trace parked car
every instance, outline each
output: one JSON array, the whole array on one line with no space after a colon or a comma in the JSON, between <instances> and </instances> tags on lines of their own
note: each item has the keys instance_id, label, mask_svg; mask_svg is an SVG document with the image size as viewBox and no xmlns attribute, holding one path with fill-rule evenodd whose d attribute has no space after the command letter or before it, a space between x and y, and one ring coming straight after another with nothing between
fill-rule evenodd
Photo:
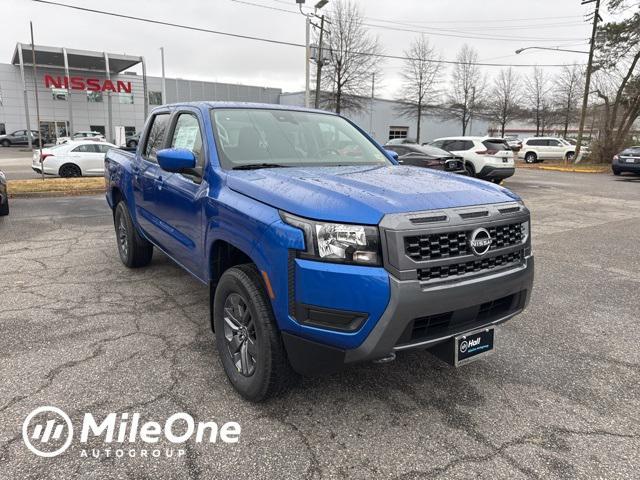
<instances>
[{"instance_id":1,"label":"parked car","mask_svg":"<svg viewBox=\"0 0 640 480\"><path fill-rule=\"evenodd\" d=\"M531 252L529 211L517 195L497 185L435 170L398 165L391 155L343 116L287 106L213 102L195 102L158 107L151 112L136 152L112 148L105 159L106 196L113 213L118 253L123 264L132 269L150 264L155 246L210 288L210 316L221 364L232 385L243 397L256 402L281 391L298 376L334 371L357 361L392 361L398 351L428 348L457 366L473 360L494 349L495 326L520 313L527 305L533 284L534 260Z\"/></svg>"},{"instance_id":2,"label":"parked car","mask_svg":"<svg viewBox=\"0 0 640 480\"><path fill-rule=\"evenodd\" d=\"M623 150L623 151L613 157L612 170L614 175L620 175L624 172L628 172L638 174L640 174L640 146L633 146Z\"/></svg>"},{"instance_id":3,"label":"parked car","mask_svg":"<svg viewBox=\"0 0 640 480\"><path fill-rule=\"evenodd\" d=\"M392 145L411 144L417 144L416 140L411 138L405 137L403 138L397 138L388 140L386 144L384 145Z\"/></svg>"},{"instance_id":4,"label":"parked car","mask_svg":"<svg viewBox=\"0 0 640 480\"><path fill-rule=\"evenodd\" d=\"M0 135L0 144L4 147L9 147L15 145L28 145L29 141L29 137L31 137L32 145L36 146L39 145L40 140L42 137L38 131L34 130L18 130L8 134L4 135ZM46 140L42 139L43 143Z\"/></svg>"},{"instance_id":5,"label":"parked car","mask_svg":"<svg viewBox=\"0 0 640 480\"><path fill-rule=\"evenodd\" d=\"M63 177L100 176L104 174L104 158L107 151L112 148L119 148L113 144L88 140L76 142L69 142L40 150L34 150L32 160L32 169L38 173L42 173L43 168L45 174L56 175Z\"/></svg>"},{"instance_id":6,"label":"parked car","mask_svg":"<svg viewBox=\"0 0 640 480\"><path fill-rule=\"evenodd\" d=\"M504 139L491 137L481 137L461 136L459 137L447 137L434 140L430 145L443 149L463 158L469 175L497 183L515 174L514 153Z\"/></svg>"},{"instance_id":7,"label":"parked car","mask_svg":"<svg viewBox=\"0 0 640 480\"><path fill-rule=\"evenodd\" d=\"M516 136L505 136L505 140L509 146L514 152L515 153L519 152L522 147L523 143L521 139Z\"/></svg>"},{"instance_id":8,"label":"parked car","mask_svg":"<svg viewBox=\"0 0 640 480\"><path fill-rule=\"evenodd\" d=\"M428 145L424 146L407 144L401 145L385 145L384 149L394 152L398 155L397 161L401 164L406 165L431 168L459 174L467 174L462 157L458 157L444 150Z\"/></svg>"},{"instance_id":9,"label":"parked car","mask_svg":"<svg viewBox=\"0 0 640 480\"><path fill-rule=\"evenodd\" d=\"M105 142L106 140L105 136L101 133L96 131L80 131L75 133L70 137L58 137L56 143L57 144L63 144L72 141L79 141L83 140L98 141Z\"/></svg>"},{"instance_id":10,"label":"parked car","mask_svg":"<svg viewBox=\"0 0 640 480\"><path fill-rule=\"evenodd\" d=\"M126 147L131 148L137 148L139 142L140 136L140 132L136 132L136 133L126 137L125 143Z\"/></svg>"},{"instance_id":11,"label":"parked car","mask_svg":"<svg viewBox=\"0 0 640 480\"><path fill-rule=\"evenodd\" d=\"M7 185L6 177L4 173L0 169L0 216L5 216L9 214L9 203Z\"/></svg>"},{"instance_id":12,"label":"parked car","mask_svg":"<svg viewBox=\"0 0 640 480\"><path fill-rule=\"evenodd\" d=\"M533 163L551 159L573 161L575 154L575 146L569 142L561 138L551 137L532 137L524 140L522 148L518 155L523 158L526 163Z\"/></svg>"}]
</instances>

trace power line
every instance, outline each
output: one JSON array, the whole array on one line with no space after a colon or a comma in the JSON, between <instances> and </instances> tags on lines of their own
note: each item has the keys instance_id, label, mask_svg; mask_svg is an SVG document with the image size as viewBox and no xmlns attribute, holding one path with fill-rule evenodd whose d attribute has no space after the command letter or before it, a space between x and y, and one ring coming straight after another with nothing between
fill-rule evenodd
<instances>
[{"instance_id":1,"label":"power line","mask_svg":"<svg viewBox=\"0 0 640 480\"><path fill-rule=\"evenodd\" d=\"M463 34L458 30L434 27L426 28L407 23L389 20L378 19L370 17L362 17L368 20L402 26L411 28L402 28L363 22L363 25L380 29L415 33L428 34L434 36L438 36L469 39L475 39L495 41L525 41L548 42L569 41L584 40L581 38L553 38L531 37L519 37L508 35L503 36L471 32L472 34ZM297 11L252 2L245 0L229 0L235 3L298 15ZM508 27L502 27L501 30L515 28L512 26ZM555 25L544 25L547 27L552 27ZM536 25L531 28L539 28ZM565 23L561 23L560 25L565 25Z\"/></svg>"},{"instance_id":2,"label":"power line","mask_svg":"<svg viewBox=\"0 0 640 480\"><path fill-rule=\"evenodd\" d=\"M263 42L280 45L291 46L301 48L307 48L304 44L248 35L239 34L209 29L164 21L100 10L66 4L48 0L33 0L34 2L72 9L86 12L93 13L166 26L230 37ZM496 67L532 67L536 66L545 67L558 67L571 66L567 64L512 64L490 63L474 62L470 64L479 66ZM383 54L376 54L367 52L347 51L351 54L397 60L419 60L414 58L395 55ZM465 62L461 62L446 60L434 60L432 62L451 65L466 64ZM327 47L327 50L333 50Z\"/></svg>"}]
</instances>

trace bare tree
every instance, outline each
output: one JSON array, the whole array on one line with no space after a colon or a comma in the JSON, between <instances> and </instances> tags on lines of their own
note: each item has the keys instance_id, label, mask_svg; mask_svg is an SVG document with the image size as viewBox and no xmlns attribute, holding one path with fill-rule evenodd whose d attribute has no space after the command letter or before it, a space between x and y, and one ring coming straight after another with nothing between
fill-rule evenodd
<instances>
[{"instance_id":1,"label":"bare tree","mask_svg":"<svg viewBox=\"0 0 640 480\"><path fill-rule=\"evenodd\" d=\"M540 67L537 66L533 68L532 74L525 79L524 88L524 96L531 114L531 117L536 126L536 135L543 135L546 127L548 126L550 115L550 102L551 86L548 77Z\"/></svg>"},{"instance_id":2,"label":"bare tree","mask_svg":"<svg viewBox=\"0 0 640 480\"><path fill-rule=\"evenodd\" d=\"M380 58L376 56L382 52L378 38L371 35L363 24L364 19L361 10L353 0L339 0L333 3L333 12L328 16L329 20L328 50L329 63L322 69L322 81L324 93L322 100L323 106L339 113L343 110L357 110L362 108L365 101L364 97L370 95L371 83L374 74L379 77Z\"/></svg>"},{"instance_id":3,"label":"bare tree","mask_svg":"<svg viewBox=\"0 0 640 480\"><path fill-rule=\"evenodd\" d=\"M488 111L491 116L500 126L501 136L504 137L506 125L512 120L518 117L520 113L520 103L521 99L520 86L520 79L510 66L508 69L502 69L494 81L493 87L491 91L491 97L488 103Z\"/></svg>"},{"instance_id":4,"label":"bare tree","mask_svg":"<svg viewBox=\"0 0 640 480\"><path fill-rule=\"evenodd\" d=\"M555 102L559 107L558 112L563 129L563 136L567 137L568 128L571 122L575 121L578 115L578 105L582 93L584 89L584 72L581 66L575 64L563 67L554 80L554 92Z\"/></svg>"},{"instance_id":5,"label":"bare tree","mask_svg":"<svg viewBox=\"0 0 640 480\"><path fill-rule=\"evenodd\" d=\"M441 69L440 56L425 36L421 35L414 40L409 49L404 52L406 59L400 76L403 80L401 94L397 99L400 103L397 109L400 114L415 118L417 122L416 141L420 144L421 130L421 120L429 105L435 103L441 94L438 88L439 80L439 74Z\"/></svg>"},{"instance_id":6,"label":"bare tree","mask_svg":"<svg viewBox=\"0 0 640 480\"><path fill-rule=\"evenodd\" d=\"M623 0L612 0L608 8L614 13L630 13L627 17L617 21L607 23L599 28L601 34L597 43L597 69L595 79L595 92L603 105L601 138L596 146L597 157L602 161L609 161L628 141L632 127L640 116L640 8L629 5Z\"/></svg>"},{"instance_id":7,"label":"bare tree","mask_svg":"<svg viewBox=\"0 0 640 480\"><path fill-rule=\"evenodd\" d=\"M462 135L466 135L467 129L473 115L476 109L482 101L486 84L486 80L477 64L478 58L477 51L465 44L458 53L456 59L457 63L454 67L452 77L452 84L448 99L449 109L449 116L453 117L461 122L462 130Z\"/></svg>"}]
</instances>

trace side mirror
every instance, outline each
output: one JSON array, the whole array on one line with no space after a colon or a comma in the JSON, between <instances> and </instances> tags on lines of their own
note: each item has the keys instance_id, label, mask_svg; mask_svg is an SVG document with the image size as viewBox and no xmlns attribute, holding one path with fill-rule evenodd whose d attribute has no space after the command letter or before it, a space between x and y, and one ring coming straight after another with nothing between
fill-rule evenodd
<instances>
[{"instance_id":1,"label":"side mirror","mask_svg":"<svg viewBox=\"0 0 640 480\"><path fill-rule=\"evenodd\" d=\"M157 159L158 163L163 170L170 172L179 173L191 170L196 167L196 158L191 150L180 148L170 148L157 151Z\"/></svg>"},{"instance_id":2,"label":"side mirror","mask_svg":"<svg viewBox=\"0 0 640 480\"><path fill-rule=\"evenodd\" d=\"M394 160L398 161L399 155L397 152L391 150L387 150L387 151L391 156Z\"/></svg>"}]
</instances>

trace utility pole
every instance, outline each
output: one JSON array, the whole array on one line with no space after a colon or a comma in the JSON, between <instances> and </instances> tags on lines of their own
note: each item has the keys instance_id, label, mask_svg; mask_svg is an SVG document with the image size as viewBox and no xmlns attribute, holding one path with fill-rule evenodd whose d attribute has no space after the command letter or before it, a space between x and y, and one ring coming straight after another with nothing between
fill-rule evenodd
<instances>
[{"instance_id":1,"label":"utility pole","mask_svg":"<svg viewBox=\"0 0 640 480\"><path fill-rule=\"evenodd\" d=\"M160 47L161 57L161 62L162 84L161 86L162 90L162 97L161 104L165 104L168 103L166 97L166 89L165 68L164 47Z\"/></svg>"},{"instance_id":2,"label":"utility pole","mask_svg":"<svg viewBox=\"0 0 640 480\"><path fill-rule=\"evenodd\" d=\"M598 21L600 18L599 12L600 4L600 0L584 0L580 3L583 5L594 2L596 3L594 12L590 45L589 55L585 78L585 86L577 141L575 156L575 163L579 163L581 160L581 150L588 103L593 60L595 47L595 43Z\"/></svg>"},{"instance_id":3,"label":"utility pole","mask_svg":"<svg viewBox=\"0 0 640 480\"><path fill-rule=\"evenodd\" d=\"M306 49L305 47L305 107L310 108L310 44L310 19L307 15L306 21L305 40Z\"/></svg>"},{"instance_id":4,"label":"utility pole","mask_svg":"<svg viewBox=\"0 0 640 480\"><path fill-rule=\"evenodd\" d=\"M374 104L375 82L375 72L373 72L372 75L371 99L370 102L370 110L369 115L370 113L369 124L369 133L372 137L374 136L373 125L373 116Z\"/></svg>"},{"instance_id":5,"label":"utility pole","mask_svg":"<svg viewBox=\"0 0 640 480\"><path fill-rule=\"evenodd\" d=\"M38 137L38 145L40 153L39 157L40 161L41 171L42 180L44 181L44 170L42 156L42 146L43 140L40 128L40 114L39 107L38 84L36 62L34 39L32 20L30 22L31 45L32 53L32 60L34 76L34 86L36 107L37 121L38 129L37 127ZM31 131L27 134L31 137Z\"/></svg>"},{"instance_id":6,"label":"utility pole","mask_svg":"<svg viewBox=\"0 0 640 480\"><path fill-rule=\"evenodd\" d=\"M319 41L317 51L317 55L316 84L315 93L314 108L318 109L320 104L321 84L321 75L323 64L323 38L325 17L323 14L321 17L320 26Z\"/></svg>"}]
</instances>

